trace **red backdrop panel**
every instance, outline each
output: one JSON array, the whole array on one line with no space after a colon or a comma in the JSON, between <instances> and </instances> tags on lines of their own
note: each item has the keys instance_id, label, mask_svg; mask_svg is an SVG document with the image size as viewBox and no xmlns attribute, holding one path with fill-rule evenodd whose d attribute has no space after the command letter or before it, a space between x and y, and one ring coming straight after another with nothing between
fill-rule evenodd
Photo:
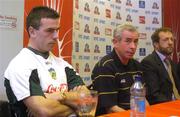
<instances>
[{"instance_id":1,"label":"red backdrop panel","mask_svg":"<svg viewBox=\"0 0 180 117\"><path fill-rule=\"evenodd\" d=\"M175 44L175 46L173 58L176 61L178 61L180 56L179 57L180 53L180 19L179 10L180 4L180 0L162 0L163 4L163 26L165 26L170 27L173 31L176 39Z\"/></svg>"}]
</instances>

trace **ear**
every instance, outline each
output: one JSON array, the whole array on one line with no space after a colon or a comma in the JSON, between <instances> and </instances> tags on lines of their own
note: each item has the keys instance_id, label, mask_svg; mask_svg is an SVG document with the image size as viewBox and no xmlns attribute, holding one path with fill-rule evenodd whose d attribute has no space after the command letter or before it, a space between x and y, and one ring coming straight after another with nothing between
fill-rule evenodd
<instances>
[{"instance_id":1,"label":"ear","mask_svg":"<svg viewBox=\"0 0 180 117\"><path fill-rule=\"evenodd\" d=\"M112 41L113 44L115 44L119 41L115 38L113 38Z\"/></svg>"},{"instance_id":2,"label":"ear","mask_svg":"<svg viewBox=\"0 0 180 117\"><path fill-rule=\"evenodd\" d=\"M120 41L116 38L113 38L112 42L114 46Z\"/></svg>"},{"instance_id":3,"label":"ear","mask_svg":"<svg viewBox=\"0 0 180 117\"><path fill-rule=\"evenodd\" d=\"M159 47L159 43L158 42L154 42L153 45L155 49L158 49Z\"/></svg>"},{"instance_id":4,"label":"ear","mask_svg":"<svg viewBox=\"0 0 180 117\"><path fill-rule=\"evenodd\" d=\"M115 38L112 40L112 42L115 49L117 47L115 46L119 46L117 44L119 40Z\"/></svg>"},{"instance_id":5,"label":"ear","mask_svg":"<svg viewBox=\"0 0 180 117\"><path fill-rule=\"evenodd\" d=\"M28 30L29 32L30 37L32 38L36 36L36 29L34 29L31 25Z\"/></svg>"}]
</instances>

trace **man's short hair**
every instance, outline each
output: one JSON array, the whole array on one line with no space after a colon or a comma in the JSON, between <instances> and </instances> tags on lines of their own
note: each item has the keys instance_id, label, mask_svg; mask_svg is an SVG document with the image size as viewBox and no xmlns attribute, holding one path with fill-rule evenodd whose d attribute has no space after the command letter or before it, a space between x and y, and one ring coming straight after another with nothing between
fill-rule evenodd
<instances>
[{"instance_id":1,"label":"man's short hair","mask_svg":"<svg viewBox=\"0 0 180 117\"><path fill-rule=\"evenodd\" d=\"M161 27L163 28L158 28L152 35L151 37L152 41L152 43L159 43L159 38L160 40L159 36L159 33L162 32L169 32L173 33L171 29L167 27Z\"/></svg>"},{"instance_id":2,"label":"man's short hair","mask_svg":"<svg viewBox=\"0 0 180 117\"><path fill-rule=\"evenodd\" d=\"M113 34L113 38L117 38L117 39L121 40L122 36L122 32L125 30L132 32L138 32L136 28L137 27L135 27L130 24L124 24L122 25L118 25L114 30Z\"/></svg>"},{"instance_id":3,"label":"man's short hair","mask_svg":"<svg viewBox=\"0 0 180 117\"><path fill-rule=\"evenodd\" d=\"M36 29L39 29L40 25L40 22L42 18L49 18L56 19L60 17L58 13L53 9L45 6L39 6L35 7L31 10L26 19L26 27L28 34L29 32L28 30L30 26L31 26Z\"/></svg>"}]
</instances>

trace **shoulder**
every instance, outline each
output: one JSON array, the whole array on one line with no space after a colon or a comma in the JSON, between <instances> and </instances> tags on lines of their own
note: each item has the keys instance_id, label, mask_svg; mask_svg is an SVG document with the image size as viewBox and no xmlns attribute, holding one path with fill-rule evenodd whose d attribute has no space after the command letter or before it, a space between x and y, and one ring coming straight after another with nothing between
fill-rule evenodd
<instances>
[{"instance_id":1,"label":"shoulder","mask_svg":"<svg viewBox=\"0 0 180 117\"><path fill-rule=\"evenodd\" d=\"M109 55L105 55L107 56L104 56L101 60L96 63L94 68L92 72L95 73L100 73L98 72L104 73L112 71L113 68L115 68L111 66L114 66L114 59Z\"/></svg>"},{"instance_id":2,"label":"shoulder","mask_svg":"<svg viewBox=\"0 0 180 117\"><path fill-rule=\"evenodd\" d=\"M160 68L165 66L163 64L163 63L160 58L156 53L151 53L153 54L150 54L141 61L141 63L143 70L149 71L150 69L154 71L155 71Z\"/></svg>"},{"instance_id":3,"label":"shoulder","mask_svg":"<svg viewBox=\"0 0 180 117\"><path fill-rule=\"evenodd\" d=\"M60 66L65 68L66 67L73 68L71 64L64 60L61 56L59 57L57 57L51 53L51 55L59 65Z\"/></svg>"},{"instance_id":4,"label":"shoulder","mask_svg":"<svg viewBox=\"0 0 180 117\"><path fill-rule=\"evenodd\" d=\"M158 55L154 52L150 54L143 59L142 60L141 62L143 63L146 62L155 62L155 61L158 57Z\"/></svg>"},{"instance_id":5,"label":"shoulder","mask_svg":"<svg viewBox=\"0 0 180 117\"><path fill-rule=\"evenodd\" d=\"M92 72L92 77L100 76L104 75L103 76L107 75L105 76L109 75L107 76L114 74L115 67L114 64L114 59L109 55L104 56L98 63L97 62Z\"/></svg>"},{"instance_id":6,"label":"shoulder","mask_svg":"<svg viewBox=\"0 0 180 117\"><path fill-rule=\"evenodd\" d=\"M29 63L32 62L28 60L30 60L30 55L31 55L29 51L27 50L29 49L23 48L10 62L8 66L14 66L18 65L16 66L27 64L25 63Z\"/></svg>"},{"instance_id":7,"label":"shoulder","mask_svg":"<svg viewBox=\"0 0 180 117\"><path fill-rule=\"evenodd\" d=\"M114 60L111 55L107 55L105 56L96 64L100 67L105 67L110 65L113 64Z\"/></svg>"},{"instance_id":8,"label":"shoulder","mask_svg":"<svg viewBox=\"0 0 180 117\"><path fill-rule=\"evenodd\" d=\"M13 74L17 73L20 74L24 72L25 72L27 73L31 68L32 70L35 64L34 63L34 59L32 59L33 57L31 51L25 48L23 48L10 62L5 72L5 78L7 74Z\"/></svg>"}]
</instances>

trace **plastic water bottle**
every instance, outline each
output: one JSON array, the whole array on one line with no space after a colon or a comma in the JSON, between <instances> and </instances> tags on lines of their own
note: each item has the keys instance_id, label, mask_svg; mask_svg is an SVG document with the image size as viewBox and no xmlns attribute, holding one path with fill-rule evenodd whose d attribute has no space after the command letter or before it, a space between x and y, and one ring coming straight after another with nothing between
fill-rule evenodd
<instances>
[{"instance_id":1,"label":"plastic water bottle","mask_svg":"<svg viewBox=\"0 0 180 117\"><path fill-rule=\"evenodd\" d=\"M130 97L130 107L131 111L130 113L130 117L145 117L145 99L146 101L145 94L145 88L142 84L141 80L141 76L135 76L135 81L133 85L131 86L130 91L131 96Z\"/></svg>"}]
</instances>

